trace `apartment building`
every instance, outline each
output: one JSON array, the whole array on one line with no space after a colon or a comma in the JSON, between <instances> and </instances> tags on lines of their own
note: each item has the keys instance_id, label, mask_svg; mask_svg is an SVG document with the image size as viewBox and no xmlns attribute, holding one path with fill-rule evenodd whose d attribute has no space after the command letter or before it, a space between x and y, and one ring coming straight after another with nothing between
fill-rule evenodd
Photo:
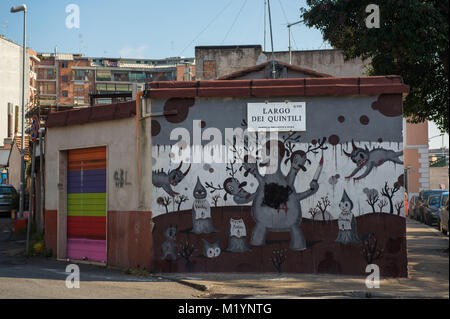
<instances>
[{"instance_id":1,"label":"apartment building","mask_svg":"<svg viewBox=\"0 0 450 319\"><path fill-rule=\"evenodd\" d=\"M0 149L5 145L10 145L15 136L21 136L22 132L21 122L22 96L22 46L11 41L0 35L0 134ZM27 55L25 61L26 64L25 69L28 74L25 83L25 112L36 104L36 96L37 92L36 88L37 82L36 65L40 63L40 59L37 56L36 52L29 48L26 51Z\"/></svg>"},{"instance_id":2,"label":"apartment building","mask_svg":"<svg viewBox=\"0 0 450 319\"><path fill-rule=\"evenodd\" d=\"M162 59L138 59L95 57L84 57L80 54L40 53L41 62L38 66L38 84L40 105L44 105L57 110L75 107L81 107L96 104L107 104L130 100L132 96L133 83L144 83L154 81L171 81L193 79L195 75L194 59L178 57Z\"/></svg>"}]
</instances>

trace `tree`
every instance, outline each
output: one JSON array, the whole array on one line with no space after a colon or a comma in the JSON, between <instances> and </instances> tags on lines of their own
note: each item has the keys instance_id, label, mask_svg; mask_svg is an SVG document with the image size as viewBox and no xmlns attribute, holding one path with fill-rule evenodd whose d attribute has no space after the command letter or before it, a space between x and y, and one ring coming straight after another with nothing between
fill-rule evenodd
<instances>
[{"instance_id":1,"label":"tree","mask_svg":"<svg viewBox=\"0 0 450 319\"><path fill-rule=\"evenodd\" d=\"M216 207L218 206L218 202L221 197L221 196L217 194L213 196L212 197L212 202L215 208Z\"/></svg>"},{"instance_id":2,"label":"tree","mask_svg":"<svg viewBox=\"0 0 450 319\"><path fill-rule=\"evenodd\" d=\"M321 197L321 200L317 203L316 208L321 212L322 216L322 220L324 221L326 220L325 215L326 212L328 207L332 204L331 203L328 198L328 196L324 196L326 197Z\"/></svg>"},{"instance_id":3,"label":"tree","mask_svg":"<svg viewBox=\"0 0 450 319\"><path fill-rule=\"evenodd\" d=\"M178 204L177 205L177 211L180 211L181 206L183 202L186 202L189 198L187 196L183 195L177 195L176 199L174 199L174 203Z\"/></svg>"},{"instance_id":4,"label":"tree","mask_svg":"<svg viewBox=\"0 0 450 319\"><path fill-rule=\"evenodd\" d=\"M403 209L404 203L403 201L400 201L395 204L395 208L397 212L397 215L400 215L401 211L402 207Z\"/></svg>"},{"instance_id":5,"label":"tree","mask_svg":"<svg viewBox=\"0 0 450 319\"><path fill-rule=\"evenodd\" d=\"M172 201L170 197L168 196L164 196L166 197L159 197L157 200L157 204L161 206L164 206L165 208L166 213L168 213L168 207L171 202L172 204Z\"/></svg>"},{"instance_id":6,"label":"tree","mask_svg":"<svg viewBox=\"0 0 450 319\"><path fill-rule=\"evenodd\" d=\"M383 212L383 208L388 204L386 200L383 199L379 201L377 205L379 207L380 211L381 214Z\"/></svg>"},{"instance_id":7,"label":"tree","mask_svg":"<svg viewBox=\"0 0 450 319\"><path fill-rule=\"evenodd\" d=\"M396 182L392 188L388 187L388 184L387 181L381 191L381 195L387 198L389 202L390 208L390 213L393 214L394 210L393 200L394 195L400 188L400 186Z\"/></svg>"},{"instance_id":8,"label":"tree","mask_svg":"<svg viewBox=\"0 0 450 319\"><path fill-rule=\"evenodd\" d=\"M379 5L380 21L380 28L366 28L365 19L370 15L364 10L373 0L307 0L308 8L301 8L301 15L306 25L310 27L316 27L322 32L324 40L328 41L333 47L342 50L346 59L358 57L372 61L368 75L387 75L394 74L402 76L404 82L410 86L410 92L404 102L404 116L414 123L421 122L427 119L434 121L441 131L449 132L449 123L447 115L447 110L449 101L448 78L448 72L449 42L448 38L449 26L448 20L449 8L449 2L444 0L385 0Z\"/></svg>"},{"instance_id":9,"label":"tree","mask_svg":"<svg viewBox=\"0 0 450 319\"><path fill-rule=\"evenodd\" d=\"M372 208L374 214L375 212L375 205L378 201L379 199L379 195L377 190L375 189L365 189L364 192L366 193L367 197L366 203L367 202Z\"/></svg>"}]
</instances>

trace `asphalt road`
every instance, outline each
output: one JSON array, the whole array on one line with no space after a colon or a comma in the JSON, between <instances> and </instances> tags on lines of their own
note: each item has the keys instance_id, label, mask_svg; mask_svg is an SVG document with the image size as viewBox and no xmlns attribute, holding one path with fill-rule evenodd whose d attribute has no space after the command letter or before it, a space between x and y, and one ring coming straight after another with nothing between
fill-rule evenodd
<instances>
[{"instance_id":1,"label":"asphalt road","mask_svg":"<svg viewBox=\"0 0 450 319\"><path fill-rule=\"evenodd\" d=\"M2 230L2 224L7 223L6 219L0 219L0 299L11 298L84 298L88 299L103 298L148 298L169 299L214 298L226 299L231 298L341 298L366 298L368 293L364 283L366 278L358 277L330 275L296 274L233 274L214 273L165 274L142 277L128 275L118 270L89 265L80 265L80 288L66 288L66 263L50 259L34 257L27 260L21 253L26 243L22 240L8 241L9 233ZM370 291L371 297L390 298L449 298L449 254L443 251L449 246L448 238L430 227L407 218L408 278L390 278L382 279L379 289ZM208 289L203 292L185 284L194 285Z\"/></svg>"},{"instance_id":2,"label":"asphalt road","mask_svg":"<svg viewBox=\"0 0 450 319\"><path fill-rule=\"evenodd\" d=\"M126 274L121 271L98 266L86 265L80 265L80 288L66 288L66 277L72 273L66 272L66 263L50 259L38 257L26 258L22 255L25 245L24 237L20 240L8 241L9 234L3 226L10 221L4 218L0 218L0 299L19 298L64 298L77 299L116 298L123 299L128 298L139 299L143 298L148 299L187 299L199 297L200 291L172 280L165 279L159 276L141 277Z\"/></svg>"}]
</instances>

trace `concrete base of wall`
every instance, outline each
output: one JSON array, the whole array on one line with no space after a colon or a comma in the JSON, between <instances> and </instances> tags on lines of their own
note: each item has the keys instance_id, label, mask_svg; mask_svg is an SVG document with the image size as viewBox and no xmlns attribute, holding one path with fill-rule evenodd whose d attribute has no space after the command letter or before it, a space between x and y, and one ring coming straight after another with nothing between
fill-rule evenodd
<instances>
[{"instance_id":1,"label":"concrete base of wall","mask_svg":"<svg viewBox=\"0 0 450 319\"><path fill-rule=\"evenodd\" d=\"M139 211L108 211L107 220L107 266L122 268L137 268L150 270L153 262L153 242L151 228L151 223L152 213ZM55 253L60 246L65 243L58 243L57 236L57 217L58 215L56 210L46 210L45 215L45 241L46 247L52 249Z\"/></svg>"}]
</instances>

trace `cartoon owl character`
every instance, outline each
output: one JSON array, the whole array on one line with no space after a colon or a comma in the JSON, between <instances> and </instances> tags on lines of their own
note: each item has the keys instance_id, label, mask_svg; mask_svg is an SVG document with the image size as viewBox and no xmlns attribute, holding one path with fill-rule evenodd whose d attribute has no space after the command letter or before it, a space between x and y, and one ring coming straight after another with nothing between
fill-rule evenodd
<instances>
[{"instance_id":1,"label":"cartoon owl character","mask_svg":"<svg viewBox=\"0 0 450 319\"><path fill-rule=\"evenodd\" d=\"M202 239L204 245L203 246L203 255L208 258L216 258L221 254L220 241L218 241L214 243L210 243L204 239Z\"/></svg>"},{"instance_id":2,"label":"cartoon owl character","mask_svg":"<svg viewBox=\"0 0 450 319\"><path fill-rule=\"evenodd\" d=\"M356 227L356 219L352 212L353 207L353 203L347 194L345 189L343 195L339 205L341 212L338 218L338 225L339 229L338 236L336 241L344 244L350 243L354 243L361 242L357 234Z\"/></svg>"},{"instance_id":3,"label":"cartoon owl character","mask_svg":"<svg viewBox=\"0 0 450 319\"><path fill-rule=\"evenodd\" d=\"M207 192L205 188L201 183L198 177L196 185L193 191L194 200L192 210L193 226L192 233L198 234L216 232L216 230L213 225L212 221L210 204L206 198L207 196Z\"/></svg>"},{"instance_id":4,"label":"cartoon owl character","mask_svg":"<svg viewBox=\"0 0 450 319\"><path fill-rule=\"evenodd\" d=\"M227 251L234 252L239 252L252 251L247 247L246 236L247 236L245 223L241 217L234 217L230 219L229 238L228 246Z\"/></svg>"}]
</instances>

